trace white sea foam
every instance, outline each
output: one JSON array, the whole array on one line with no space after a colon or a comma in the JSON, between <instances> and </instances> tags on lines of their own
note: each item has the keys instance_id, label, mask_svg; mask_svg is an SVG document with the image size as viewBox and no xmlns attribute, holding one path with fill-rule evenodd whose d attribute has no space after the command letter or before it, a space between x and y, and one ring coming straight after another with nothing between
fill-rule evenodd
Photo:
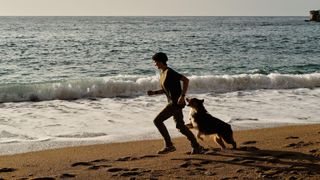
<instances>
[{"instance_id":1,"label":"white sea foam","mask_svg":"<svg viewBox=\"0 0 320 180\"><path fill-rule=\"evenodd\" d=\"M146 90L159 88L158 77L154 76L150 77L138 76L125 76L119 75L97 79L87 79L75 80L64 82L59 82L39 84L20 84L4 85L0 86L0 102L15 102L30 101L61 100L72 100L86 98L103 98L126 97L133 97L143 95L145 94ZM275 74L264 75L260 74L223 75L198 76L190 76L190 93L204 93L209 92L224 93L228 92L249 90L270 89L283 89L306 88L313 88L320 87L320 73L314 73L310 74L297 75Z\"/></svg>"},{"instance_id":2,"label":"white sea foam","mask_svg":"<svg viewBox=\"0 0 320 180\"><path fill-rule=\"evenodd\" d=\"M249 74L233 75L211 76L192 76L190 86L193 92L219 92L223 93L228 92L244 90L272 89L282 89L305 88L314 88L320 86L320 73L314 73L312 74L297 75L275 74L264 75L262 74Z\"/></svg>"},{"instance_id":3,"label":"white sea foam","mask_svg":"<svg viewBox=\"0 0 320 180\"><path fill-rule=\"evenodd\" d=\"M131 98L103 98L95 100L88 100L82 99L71 101L58 100L34 102L4 103L0 104L1 109L0 120L0 154L9 154L60 147L100 143L104 143L139 140L161 138L160 134L154 126L152 120L166 104L166 99L164 95L150 97L142 95ZM292 124L299 124L320 123L319 115L320 97L320 88L313 89L299 88L300 89L268 90L236 91L228 93L192 93L187 95L205 100L205 105L208 111L213 115L231 124L234 130L252 129L285 125ZM182 136L175 128L173 120L169 119L166 123L170 133L173 137ZM184 108L185 121L187 121L188 109Z\"/></svg>"}]
</instances>

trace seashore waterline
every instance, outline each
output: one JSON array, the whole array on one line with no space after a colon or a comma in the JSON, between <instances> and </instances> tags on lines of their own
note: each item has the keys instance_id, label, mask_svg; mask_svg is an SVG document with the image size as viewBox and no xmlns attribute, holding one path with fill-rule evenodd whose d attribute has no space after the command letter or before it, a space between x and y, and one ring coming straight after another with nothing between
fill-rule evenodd
<instances>
[{"instance_id":1,"label":"seashore waterline","mask_svg":"<svg viewBox=\"0 0 320 180\"><path fill-rule=\"evenodd\" d=\"M60 100L33 102L5 103L1 103L1 129L0 154L12 154L45 149L102 143L107 143L154 139L162 138L153 123L153 119L157 114L166 104L166 98L162 96L149 97L145 95L131 98L104 98L92 100L84 99L70 101ZM318 114L320 88L313 89L301 88L302 89L278 90L263 90L241 91L219 94L214 93L204 94L188 94L188 96L205 99L205 105L208 111L213 115L231 124L234 130L239 130L256 129L274 127L286 125L313 124L319 123ZM165 122L172 137L178 137L182 135L176 130L172 119L169 119ZM188 106L183 110L185 123L188 123Z\"/></svg>"}]
</instances>

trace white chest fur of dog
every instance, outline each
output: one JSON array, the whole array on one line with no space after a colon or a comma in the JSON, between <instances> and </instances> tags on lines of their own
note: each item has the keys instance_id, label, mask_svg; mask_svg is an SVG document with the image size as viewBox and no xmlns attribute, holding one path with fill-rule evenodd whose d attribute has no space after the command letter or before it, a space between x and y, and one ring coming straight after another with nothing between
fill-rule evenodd
<instances>
[{"instance_id":1,"label":"white chest fur of dog","mask_svg":"<svg viewBox=\"0 0 320 180\"><path fill-rule=\"evenodd\" d=\"M197 112L194 108L191 108L189 112L189 120L192 125L192 128L197 129L198 129L198 125L195 121L194 116Z\"/></svg>"},{"instance_id":2,"label":"white chest fur of dog","mask_svg":"<svg viewBox=\"0 0 320 180\"><path fill-rule=\"evenodd\" d=\"M203 138L200 136L204 134L203 133L199 131L198 124L195 119L195 116L197 112L197 110L193 108L191 108L189 112L189 119L190 123L186 125L189 129L193 129L197 130L197 134L196 137L201 140L203 141Z\"/></svg>"}]
</instances>

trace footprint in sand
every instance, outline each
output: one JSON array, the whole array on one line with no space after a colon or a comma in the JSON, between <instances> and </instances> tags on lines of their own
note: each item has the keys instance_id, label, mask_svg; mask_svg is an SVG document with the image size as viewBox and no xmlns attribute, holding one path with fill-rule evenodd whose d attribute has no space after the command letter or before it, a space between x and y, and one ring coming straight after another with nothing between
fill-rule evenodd
<instances>
[{"instance_id":1,"label":"footprint in sand","mask_svg":"<svg viewBox=\"0 0 320 180\"><path fill-rule=\"evenodd\" d=\"M139 159L151 158L155 158L160 156L158 155L143 155L145 156L141 156Z\"/></svg>"},{"instance_id":2,"label":"footprint in sand","mask_svg":"<svg viewBox=\"0 0 320 180\"><path fill-rule=\"evenodd\" d=\"M256 151L260 150L260 149L254 146L242 146L244 147L239 147L238 150L245 151Z\"/></svg>"},{"instance_id":3,"label":"footprint in sand","mask_svg":"<svg viewBox=\"0 0 320 180\"><path fill-rule=\"evenodd\" d=\"M55 180L55 178L51 177L40 177L36 178L31 179L33 180Z\"/></svg>"},{"instance_id":4,"label":"footprint in sand","mask_svg":"<svg viewBox=\"0 0 320 180\"><path fill-rule=\"evenodd\" d=\"M72 167L83 166L89 166L94 165L92 163L88 162L77 162L71 165Z\"/></svg>"},{"instance_id":5,"label":"footprint in sand","mask_svg":"<svg viewBox=\"0 0 320 180\"><path fill-rule=\"evenodd\" d=\"M308 151L313 154L312 155L316 157L316 158L320 158L320 149L315 149Z\"/></svg>"},{"instance_id":6,"label":"footprint in sand","mask_svg":"<svg viewBox=\"0 0 320 180\"><path fill-rule=\"evenodd\" d=\"M145 174L143 173L151 172L150 170L146 170L138 168L134 168L130 169L126 168L110 168L106 171L113 173L113 176L129 177L134 176L139 176Z\"/></svg>"},{"instance_id":7,"label":"footprint in sand","mask_svg":"<svg viewBox=\"0 0 320 180\"><path fill-rule=\"evenodd\" d=\"M283 159L296 157L297 155L295 153L283 152L284 153L279 153L274 155L275 158L283 158Z\"/></svg>"},{"instance_id":8,"label":"footprint in sand","mask_svg":"<svg viewBox=\"0 0 320 180\"><path fill-rule=\"evenodd\" d=\"M215 172L207 171L203 174L207 176L213 176L217 175Z\"/></svg>"},{"instance_id":9,"label":"footprint in sand","mask_svg":"<svg viewBox=\"0 0 320 180\"><path fill-rule=\"evenodd\" d=\"M209 160L203 160L199 162L201 163L199 164L205 165L213 163L215 161Z\"/></svg>"},{"instance_id":10,"label":"footprint in sand","mask_svg":"<svg viewBox=\"0 0 320 180\"><path fill-rule=\"evenodd\" d=\"M299 137L291 136L290 136L285 139L299 139Z\"/></svg>"},{"instance_id":11,"label":"footprint in sand","mask_svg":"<svg viewBox=\"0 0 320 180\"><path fill-rule=\"evenodd\" d=\"M66 178L75 178L76 176L77 175L66 173L63 174L59 177L63 179Z\"/></svg>"},{"instance_id":12,"label":"footprint in sand","mask_svg":"<svg viewBox=\"0 0 320 180\"><path fill-rule=\"evenodd\" d=\"M110 168L106 171L111 172L116 172L123 171L127 171L130 169L126 168Z\"/></svg>"},{"instance_id":13,"label":"footprint in sand","mask_svg":"<svg viewBox=\"0 0 320 180\"><path fill-rule=\"evenodd\" d=\"M207 159L191 158L173 158L170 160L180 160L184 161L183 163L179 164L178 169L183 168L187 168L194 167L196 171L205 171L207 170L202 167L208 164L212 164L214 161Z\"/></svg>"},{"instance_id":14,"label":"footprint in sand","mask_svg":"<svg viewBox=\"0 0 320 180\"><path fill-rule=\"evenodd\" d=\"M98 160L89 161L93 163L107 162L109 161L106 159L96 159Z\"/></svg>"},{"instance_id":15,"label":"footprint in sand","mask_svg":"<svg viewBox=\"0 0 320 180\"><path fill-rule=\"evenodd\" d=\"M111 165L107 164L100 164L102 163L109 162L109 160L105 159L96 159L98 160L94 160L87 162L78 162L74 163L70 166L75 167L83 166L88 167L89 170L97 170L101 168L109 167L113 167Z\"/></svg>"},{"instance_id":16,"label":"footprint in sand","mask_svg":"<svg viewBox=\"0 0 320 180\"><path fill-rule=\"evenodd\" d=\"M116 160L117 161L130 161L134 159L135 159L135 158L128 156L124 157L121 157Z\"/></svg>"},{"instance_id":17,"label":"footprint in sand","mask_svg":"<svg viewBox=\"0 0 320 180\"><path fill-rule=\"evenodd\" d=\"M258 142L256 141L246 141L242 143L243 145L256 144Z\"/></svg>"},{"instance_id":18,"label":"footprint in sand","mask_svg":"<svg viewBox=\"0 0 320 180\"><path fill-rule=\"evenodd\" d=\"M291 147L295 148L304 147L315 144L311 142L307 142L307 143L303 141L301 141L297 143L292 143L285 146L286 147Z\"/></svg>"},{"instance_id":19,"label":"footprint in sand","mask_svg":"<svg viewBox=\"0 0 320 180\"><path fill-rule=\"evenodd\" d=\"M13 172L17 170L13 168L0 168L0 173Z\"/></svg>"},{"instance_id":20,"label":"footprint in sand","mask_svg":"<svg viewBox=\"0 0 320 180\"><path fill-rule=\"evenodd\" d=\"M155 158L160 156L158 155L143 155L145 156L137 157L129 157L131 156L121 157L116 160L117 161L128 161L139 160L149 158Z\"/></svg>"},{"instance_id":21,"label":"footprint in sand","mask_svg":"<svg viewBox=\"0 0 320 180\"><path fill-rule=\"evenodd\" d=\"M239 162L245 160L245 158L240 157L237 157L233 158L225 160L227 162Z\"/></svg>"},{"instance_id":22,"label":"footprint in sand","mask_svg":"<svg viewBox=\"0 0 320 180\"><path fill-rule=\"evenodd\" d=\"M156 179L158 178L156 177L160 177L165 175L166 174L165 170L152 170L154 171L149 171L151 172L150 175L152 177Z\"/></svg>"},{"instance_id":23,"label":"footprint in sand","mask_svg":"<svg viewBox=\"0 0 320 180\"><path fill-rule=\"evenodd\" d=\"M126 177L133 176L141 175L141 172L129 171L130 172L125 172L120 174L120 176Z\"/></svg>"},{"instance_id":24,"label":"footprint in sand","mask_svg":"<svg viewBox=\"0 0 320 180\"><path fill-rule=\"evenodd\" d=\"M97 170L101 168L113 167L111 166L113 165L94 165L92 166L91 166L87 169L92 170Z\"/></svg>"},{"instance_id":25,"label":"footprint in sand","mask_svg":"<svg viewBox=\"0 0 320 180\"><path fill-rule=\"evenodd\" d=\"M313 153L320 152L320 150L318 149L314 149L309 151L311 153Z\"/></svg>"},{"instance_id":26,"label":"footprint in sand","mask_svg":"<svg viewBox=\"0 0 320 180\"><path fill-rule=\"evenodd\" d=\"M183 168L187 168L191 166L192 164L192 162L190 161L186 161L188 162L185 162L179 165L179 167Z\"/></svg>"}]
</instances>

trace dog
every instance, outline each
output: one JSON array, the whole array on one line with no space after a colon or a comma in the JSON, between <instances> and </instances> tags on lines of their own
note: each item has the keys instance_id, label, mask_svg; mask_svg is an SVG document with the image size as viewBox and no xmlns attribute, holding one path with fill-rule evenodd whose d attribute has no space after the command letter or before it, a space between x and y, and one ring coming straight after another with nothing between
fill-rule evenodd
<instances>
[{"instance_id":1,"label":"dog","mask_svg":"<svg viewBox=\"0 0 320 180\"><path fill-rule=\"evenodd\" d=\"M219 119L215 117L214 117L208 113L203 104L205 100L200 100L196 98L186 98L187 104L191 109L190 110L189 117L190 123L186 124L186 126L190 129L194 129L198 130L197 137L199 139L203 141L202 135L208 136L213 135L214 139L214 140L217 144L221 146L222 149L225 149L226 147L223 141L227 143L232 145L233 149L236 149L237 145L233 137L233 132L230 125Z\"/></svg>"}]
</instances>

